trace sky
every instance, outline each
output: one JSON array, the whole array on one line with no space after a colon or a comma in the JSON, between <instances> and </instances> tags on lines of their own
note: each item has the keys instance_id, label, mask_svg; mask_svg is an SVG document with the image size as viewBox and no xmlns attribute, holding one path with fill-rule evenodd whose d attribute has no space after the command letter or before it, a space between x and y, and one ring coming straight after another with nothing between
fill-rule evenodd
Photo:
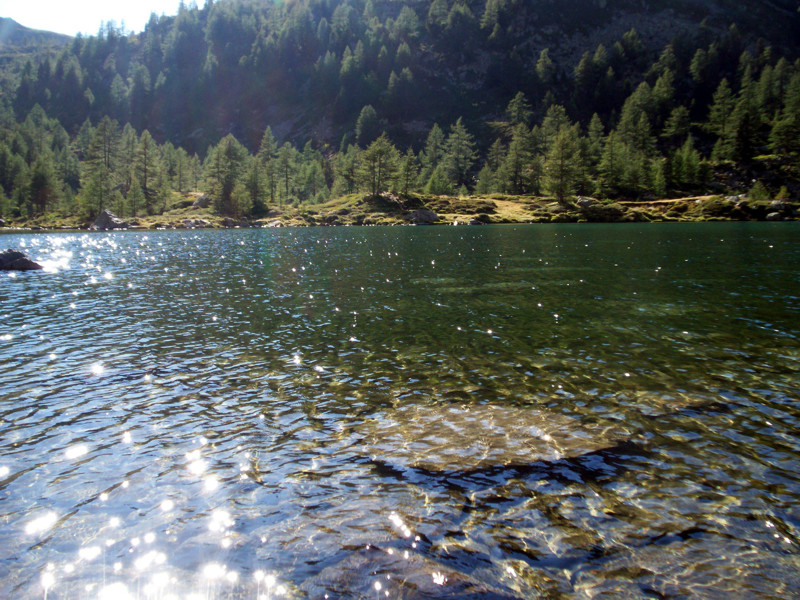
<instances>
[{"instance_id":1,"label":"sky","mask_svg":"<svg viewBox=\"0 0 800 600\"><path fill-rule=\"evenodd\" d=\"M141 32L153 11L157 14L173 15L177 13L180 0L126 0L119 2L104 0L0 0L0 17L11 18L26 27L56 32L73 36L79 33L86 35L96 35L102 22L114 20L118 27L124 23L127 32ZM194 0L198 7L202 7L205 0ZM191 0L186 0L187 7Z\"/></svg>"}]
</instances>

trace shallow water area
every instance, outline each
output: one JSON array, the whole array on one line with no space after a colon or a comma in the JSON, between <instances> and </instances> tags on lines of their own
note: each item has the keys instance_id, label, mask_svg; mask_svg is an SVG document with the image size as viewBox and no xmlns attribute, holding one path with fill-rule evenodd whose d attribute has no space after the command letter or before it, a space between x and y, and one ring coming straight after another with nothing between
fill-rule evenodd
<instances>
[{"instance_id":1,"label":"shallow water area","mask_svg":"<svg viewBox=\"0 0 800 600\"><path fill-rule=\"evenodd\" d=\"M38 234L0 233L3 246L21 249L46 266L46 272L0 274L0 594L19 599L502 598L800 598L800 231L797 224L704 224L359 228Z\"/></svg>"}]
</instances>

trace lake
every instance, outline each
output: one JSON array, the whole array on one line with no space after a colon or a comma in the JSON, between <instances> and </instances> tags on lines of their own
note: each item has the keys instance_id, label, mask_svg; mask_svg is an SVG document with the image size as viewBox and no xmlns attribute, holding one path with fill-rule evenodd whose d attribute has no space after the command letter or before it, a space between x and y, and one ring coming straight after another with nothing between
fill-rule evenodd
<instances>
[{"instance_id":1,"label":"lake","mask_svg":"<svg viewBox=\"0 0 800 600\"><path fill-rule=\"evenodd\" d=\"M696 224L362 228L32 234L9 232L0 235L0 246L22 249L48 266L48 272L0 273L0 596L19 599L483 598L799 598L800 581L800 227L796 224Z\"/></svg>"}]
</instances>

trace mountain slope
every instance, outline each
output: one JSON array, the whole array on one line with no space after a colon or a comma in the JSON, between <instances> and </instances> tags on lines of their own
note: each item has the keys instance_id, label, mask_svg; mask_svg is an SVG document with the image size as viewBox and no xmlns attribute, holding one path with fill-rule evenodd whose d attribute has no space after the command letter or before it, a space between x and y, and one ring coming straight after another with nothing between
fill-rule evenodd
<instances>
[{"instance_id":1,"label":"mountain slope","mask_svg":"<svg viewBox=\"0 0 800 600\"><path fill-rule=\"evenodd\" d=\"M58 47L66 45L72 38L69 36L51 32L32 29L23 26L12 19L8 18L0 17L0 51L5 52L12 50L24 51L22 50L40 49L43 47Z\"/></svg>"},{"instance_id":2,"label":"mountain slope","mask_svg":"<svg viewBox=\"0 0 800 600\"><path fill-rule=\"evenodd\" d=\"M533 3L522 0L298 0L292 3L220 0L200 10L182 7L176 17L153 18L142 35L124 35L110 28L105 35L75 40L47 69L34 63L22 73L13 104L17 118L23 118L37 102L74 133L87 117L96 122L105 115L152 132L156 138L201 151L230 131L254 149L266 125L271 125L279 138L298 142L311 139L338 145L344 133L355 134L356 120L364 106L373 105L383 126L402 144L417 143L433 122L452 123L461 115L476 132L502 116L506 104L520 90L531 100L535 114L541 117L552 102L561 103L585 123L594 111L610 119L620 103L647 75L647 69L670 41L678 62L686 69L696 51L716 43L727 71L734 75L739 54L748 47L755 55L769 44L776 54L798 57L800 21L792 2L778 0L741 3L728 0L614 0L543 0ZM611 67L609 102L598 104L578 87L597 82L604 72L576 82L576 72L587 52L605 70ZM553 66L542 71L536 68L546 49ZM35 40L22 30L13 39Z\"/></svg>"}]
</instances>

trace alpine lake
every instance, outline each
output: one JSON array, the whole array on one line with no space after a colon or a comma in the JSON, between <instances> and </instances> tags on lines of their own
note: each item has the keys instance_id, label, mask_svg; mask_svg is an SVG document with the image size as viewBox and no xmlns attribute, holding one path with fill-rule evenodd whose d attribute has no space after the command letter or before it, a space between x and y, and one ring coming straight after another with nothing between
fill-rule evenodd
<instances>
[{"instance_id":1,"label":"alpine lake","mask_svg":"<svg viewBox=\"0 0 800 600\"><path fill-rule=\"evenodd\" d=\"M691 224L340 228L89 233L2 233L0 245L25 251L48 268L44 272L0 273L0 598L93 600L356 599L800 598L800 225L795 223Z\"/></svg>"}]
</instances>

